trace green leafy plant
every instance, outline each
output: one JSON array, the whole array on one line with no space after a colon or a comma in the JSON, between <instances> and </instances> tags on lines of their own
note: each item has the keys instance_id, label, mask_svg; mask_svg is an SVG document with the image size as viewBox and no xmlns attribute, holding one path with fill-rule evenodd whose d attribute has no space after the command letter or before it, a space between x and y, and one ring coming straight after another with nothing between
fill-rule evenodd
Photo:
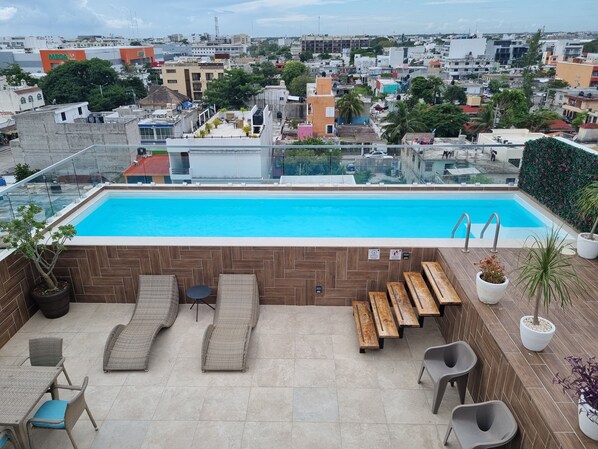
<instances>
[{"instance_id":1,"label":"green leafy plant","mask_svg":"<svg viewBox=\"0 0 598 449\"><path fill-rule=\"evenodd\" d=\"M215 128L219 128L218 127L222 122L219 118L215 118L213 121L213 124Z\"/></svg>"},{"instance_id":2,"label":"green leafy plant","mask_svg":"<svg viewBox=\"0 0 598 449\"><path fill-rule=\"evenodd\" d=\"M213 129L213 125L210 123L206 123L205 126L205 130L206 134L210 134L211 130Z\"/></svg>"},{"instance_id":3,"label":"green leafy plant","mask_svg":"<svg viewBox=\"0 0 598 449\"><path fill-rule=\"evenodd\" d=\"M247 135L248 135L250 131L251 133L251 126L249 124L245 124L242 129L243 132Z\"/></svg>"},{"instance_id":4,"label":"green leafy plant","mask_svg":"<svg viewBox=\"0 0 598 449\"><path fill-rule=\"evenodd\" d=\"M500 284L504 283L506 278L504 271L504 267L499 260L496 255L493 255L484 259L480 260L479 265L481 272L481 279L489 283L496 284Z\"/></svg>"},{"instance_id":5,"label":"green leafy plant","mask_svg":"<svg viewBox=\"0 0 598 449\"><path fill-rule=\"evenodd\" d=\"M46 220L39 220L35 217L42 212L42 208L32 203L17 207L18 217L7 223L0 223L0 230L6 232L3 242L27 258L31 260L39 273L45 286L44 292L54 292L59 290L59 284L53 272L59 256L65 249L65 242L75 236L76 230L73 225L62 225L53 230L48 228Z\"/></svg>"},{"instance_id":6,"label":"green leafy plant","mask_svg":"<svg viewBox=\"0 0 598 449\"><path fill-rule=\"evenodd\" d=\"M17 182L27 178L28 177L38 172L40 170L32 169L30 168L29 164L25 163L21 164L17 164L16 163L14 173L15 171L15 178Z\"/></svg>"},{"instance_id":7,"label":"green leafy plant","mask_svg":"<svg viewBox=\"0 0 598 449\"><path fill-rule=\"evenodd\" d=\"M521 285L524 292L530 300L534 299L533 325L539 325L539 310L541 301L547 309L553 301L557 301L563 309L571 303L570 289L578 283L577 276L568 256L564 254L564 250L568 249L569 244L565 242L565 237L560 237L560 229L553 228L542 238L532 235L533 243L521 266L516 285Z\"/></svg>"},{"instance_id":8,"label":"green leafy plant","mask_svg":"<svg viewBox=\"0 0 598 449\"><path fill-rule=\"evenodd\" d=\"M577 204L580 214L585 218L594 219L589 238L591 240L596 240L598 238L595 234L598 226L598 181L593 181L580 190L577 200Z\"/></svg>"}]
</instances>

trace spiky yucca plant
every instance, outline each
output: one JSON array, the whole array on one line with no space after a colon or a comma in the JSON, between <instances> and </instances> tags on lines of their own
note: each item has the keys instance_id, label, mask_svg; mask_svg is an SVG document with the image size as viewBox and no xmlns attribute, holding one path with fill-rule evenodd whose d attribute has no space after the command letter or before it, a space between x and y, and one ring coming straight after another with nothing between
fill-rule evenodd
<instances>
[{"instance_id":1,"label":"spiky yucca plant","mask_svg":"<svg viewBox=\"0 0 598 449\"><path fill-rule=\"evenodd\" d=\"M594 240L598 239L596 235L596 230L598 226L598 181L593 181L580 190L577 200L577 205L581 215L585 218L595 218L594 222L589 234L589 239Z\"/></svg>"}]
</instances>

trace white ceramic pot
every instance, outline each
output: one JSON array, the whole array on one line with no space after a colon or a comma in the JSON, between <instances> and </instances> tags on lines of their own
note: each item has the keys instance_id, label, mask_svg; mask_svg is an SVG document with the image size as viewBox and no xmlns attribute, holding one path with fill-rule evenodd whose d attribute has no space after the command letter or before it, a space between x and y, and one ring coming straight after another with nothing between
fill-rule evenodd
<instances>
[{"instance_id":1,"label":"white ceramic pot","mask_svg":"<svg viewBox=\"0 0 598 449\"><path fill-rule=\"evenodd\" d=\"M482 272L481 271L477 273L476 280L476 288L479 300L486 304L495 304L499 302L505 294L509 283L508 279L505 276L505 282L501 284L495 284L487 282L481 279Z\"/></svg>"},{"instance_id":2,"label":"white ceramic pot","mask_svg":"<svg viewBox=\"0 0 598 449\"><path fill-rule=\"evenodd\" d=\"M532 329L525 324L525 320L528 318L532 319L532 316L523 316L520 321L520 336L524 347L531 351L542 351L550 342L555 332L556 328L554 324L548 320L540 317L539 320L548 323L550 326L550 330L543 332Z\"/></svg>"},{"instance_id":3,"label":"white ceramic pot","mask_svg":"<svg viewBox=\"0 0 598 449\"><path fill-rule=\"evenodd\" d=\"M598 441L598 415L595 414L596 410L586 403L582 404L579 404L578 408L579 424L580 430L587 436L593 440ZM591 412L592 410L594 414L593 417L594 421L588 416L588 412L592 413Z\"/></svg>"},{"instance_id":4,"label":"white ceramic pot","mask_svg":"<svg viewBox=\"0 0 598 449\"><path fill-rule=\"evenodd\" d=\"M577 240L577 252L579 256L588 259L594 259L598 257L598 239L594 240L589 240L590 234L588 233L579 233ZM598 233L593 235L598 236Z\"/></svg>"}]
</instances>

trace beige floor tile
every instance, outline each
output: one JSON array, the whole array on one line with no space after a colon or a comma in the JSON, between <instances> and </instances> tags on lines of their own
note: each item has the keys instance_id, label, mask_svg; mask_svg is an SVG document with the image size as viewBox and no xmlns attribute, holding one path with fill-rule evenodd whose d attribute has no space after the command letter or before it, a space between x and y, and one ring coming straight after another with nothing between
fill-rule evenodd
<instances>
[{"instance_id":1,"label":"beige floor tile","mask_svg":"<svg viewBox=\"0 0 598 449\"><path fill-rule=\"evenodd\" d=\"M183 421L198 421L199 419L207 387L166 387L163 392L153 415L153 421L168 421L172 420Z\"/></svg>"},{"instance_id":2,"label":"beige floor tile","mask_svg":"<svg viewBox=\"0 0 598 449\"><path fill-rule=\"evenodd\" d=\"M444 448L442 441L444 434L439 431L440 426L428 425L400 424L389 424L390 439L392 447L396 449L440 449Z\"/></svg>"},{"instance_id":3,"label":"beige floor tile","mask_svg":"<svg viewBox=\"0 0 598 449\"><path fill-rule=\"evenodd\" d=\"M105 420L121 390L121 386L93 386L89 385L85 392L86 401L93 416L96 421L101 421ZM61 399L65 399L64 395L61 393Z\"/></svg>"},{"instance_id":4,"label":"beige floor tile","mask_svg":"<svg viewBox=\"0 0 598 449\"><path fill-rule=\"evenodd\" d=\"M281 387L252 387L250 393L247 411L247 421L267 421L274 422L278 421L285 422L289 422L292 420L293 402L293 389Z\"/></svg>"},{"instance_id":5,"label":"beige floor tile","mask_svg":"<svg viewBox=\"0 0 598 449\"><path fill-rule=\"evenodd\" d=\"M192 443L195 429L197 426L197 421L153 421L146 434L141 449L165 449L169 448L184 449L189 449Z\"/></svg>"},{"instance_id":6,"label":"beige floor tile","mask_svg":"<svg viewBox=\"0 0 598 449\"><path fill-rule=\"evenodd\" d=\"M289 387L293 386L294 376L294 359L256 359L252 382L252 386L269 387Z\"/></svg>"},{"instance_id":7,"label":"beige floor tile","mask_svg":"<svg viewBox=\"0 0 598 449\"><path fill-rule=\"evenodd\" d=\"M60 430L38 429L36 428L31 430L32 448L57 449L72 448L72 445L65 431ZM100 429L99 431L96 431L90 421L80 419L73 428L73 438L80 449L89 449L93 445L94 441L101 431L102 421L96 421Z\"/></svg>"},{"instance_id":8,"label":"beige floor tile","mask_svg":"<svg viewBox=\"0 0 598 449\"><path fill-rule=\"evenodd\" d=\"M295 335L295 358L300 359L333 359L334 357L332 340L332 336L328 335Z\"/></svg>"},{"instance_id":9,"label":"beige floor tile","mask_svg":"<svg viewBox=\"0 0 598 449\"><path fill-rule=\"evenodd\" d=\"M205 394L204 401L200 417L201 420L210 421L244 421L246 417L250 388L240 387L208 387Z\"/></svg>"},{"instance_id":10,"label":"beige floor tile","mask_svg":"<svg viewBox=\"0 0 598 449\"><path fill-rule=\"evenodd\" d=\"M336 387L335 372L335 360L317 359L295 359L294 376L294 387Z\"/></svg>"},{"instance_id":11,"label":"beige floor tile","mask_svg":"<svg viewBox=\"0 0 598 449\"><path fill-rule=\"evenodd\" d=\"M229 421L200 421L197 426L191 447L193 449L241 449L243 433L245 425L244 421L237 422Z\"/></svg>"},{"instance_id":12,"label":"beige floor tile","mask_svg":"<svg viewBox=\"0 0 598 449\"><path fill-rule=\"evenodd\" d=\"M274 335L256 334L252 340L255 338L257 345L257 352L256 354L257 358L294 358L294 353L295 347L294 336L291 334L278 334Z\"/></svg>"},{"instance_id":13,"label":"beige floor tile","mask_svg":"<svg viewBox=\"0 0 598 449\"><path fill-rule=\"evenodd\" d=\"M382 395L382 399L387 420L388 423L407 424L439 424L444 421L437 415L433 415L424 390L385 390Z\"/></svg>"},{"instance_id":14,"label":"beige floor tile","mask_svg":"<svg viewBox=\"0 0 598 449\"><path fill-rule=\"evenodd\" d=\"M377 360L372 364L377 377L378 385L382 389L420 389L423 387L417 383L417 377L419 373L419 362L402 361Z\"/></svg>"},{"instance_id":15,"label":"beige floor tile","mask_svg":"<svg viewBox=\"0 0 598 449\"><path fill-rule=\"evenodd\" d=\"M334 361L336 382L337 387L342 388L378 388L378 380L373 361L369 360L351 359L339 359Z\"/></svg>"},{"instance_id":16,"label":"beige floor tile","mask_svg":"<svg viewBox=\"0 0 598 449\"><path fill-rule=\"evenodd\" d=\"M292 423L250 422L246 422L243 434L242 449L291 449Z\"/></svg>"},{"instance_id":17,"label":"beige floor tile","mask_svg":"<svg viewBox=\"0 0 598 449\"><path fill-rule=\"evenodd\" d=\"M293 422L338 422L339 418L338 413L338 407L337 392L335 388L294 388L293 397Z\"/></svg>"},{"instance_id":18,"label":"beige floor tile","mask_svg":"<svg viewBox=\"0 0 598 449\"><path fill-rule=\"evenodd\" d=\"M152 386L123 386L115 400L107 416L107 420L151 420L160 401L164 387Z\"/></svg>"},{"instance_id":19,"label":"beige floor tile","mask_svg":"<svg viewBox=\"0 0 598 449\"><path fill-rule=\"evenodd\" d=\"M341 423L341 437L343 449L389 449L391 448L388 428L386 424L369 424Z\"/></svg>"},{"instance_id":20,"label":"beige floor tile","mask_svg":"<svg viewBox=\"0 0 598 449\"><path fill-rule=\"evenodd\" d=\"M192 358L182 357L176 359L169 378L166 385L170 387L195 386L205 386L209 385L209 379L207 379L201 371L201 358Z\"/></svg>"},{"instance_id":21,"label":"beige floor tile","mask_svg":"<svg viewBox=\"0 0 598 449\"><path fill-rule=\"evenodd\" d=\"M340 422L366 423L378 423L383 424L387 423L380 391L381 390L375 389L347 388L337 388Z\"/></svg>"},{"instance_id":22,"label":"beige floor tile","mask_svg":"<svg viewBox=\"0 0 598 449\"><path fill-rule=\"evenodd\" d=\"M143 443L150 426L150 421L138 420L120 420L116 421L105 421L101 426L92 445L92 449L141 449ZM70 446L63 446L64 449Z\"/></svg>"},{"instance_id":23,"label":"beige floor tile","mask_svg":"<svg viewBox=\"0 0 598 449\"><path fill-rule=\"evenodd\" d=\"M337 423L320 423L294 422L292 429L292 449L341 449L340 425Z\"/></svg>"}]
</instances>

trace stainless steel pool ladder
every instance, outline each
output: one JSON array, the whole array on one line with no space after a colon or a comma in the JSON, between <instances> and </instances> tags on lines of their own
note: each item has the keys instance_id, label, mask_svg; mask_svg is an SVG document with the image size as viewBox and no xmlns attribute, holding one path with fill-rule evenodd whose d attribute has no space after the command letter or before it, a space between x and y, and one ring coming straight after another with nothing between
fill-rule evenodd
<instances>
[{"instance_id":1,"label":"stainless steel pool ladder","mask_svg":"<svg viewBox=\"0 0 598 449\"><path fill-rule=\"evenodd\" d=\"M465 254L469 252L469 242L471 230L471 219L468 213L463 213L452 231L451 238L454 238L454 235L464 219L466 219L467 227L466 231L465 244L462 250ZM494 240L492 249L490 250L493 254L497 252L497 246L498 238L500 230L500 219L499 215L495 211L490 217L486 223L480 234L480 239L483 238L484 233L494 218L496 218L496 227Z\"/></svg>"},{"instance_id":2,"label":"stainless steel pool ladder","mask_svg":"<svg viewBox=\"0 0 598 449\"><path fill-rule=\"evenodd\" d=\"M467 225L465 241L465 245L463 249L462 248L462 252L467 253L469 252L468 246L469 246L470 233L471 229L471 221L470 217L468 213L463 213L454 228L451 235L451 238L454 238L454 235L464 219L466 219Z\"/></svg>"},{"instance_id":3,"label":"stainless steel pool ladder","mask_svg":"<svg viewBox=\"0 0 598 449\"><path fill-rule=\"evenodd\" d=\"M480 239L482 239L486 230L491 223L494 217L495 219L496 217L496 227L492 250L489 250L493 253L497 253L497 245L500 228L501 224L500 223L500 218L499 216L495 211L490 217L486 223L480 234Z\"/></svg>"}]
</instances>

